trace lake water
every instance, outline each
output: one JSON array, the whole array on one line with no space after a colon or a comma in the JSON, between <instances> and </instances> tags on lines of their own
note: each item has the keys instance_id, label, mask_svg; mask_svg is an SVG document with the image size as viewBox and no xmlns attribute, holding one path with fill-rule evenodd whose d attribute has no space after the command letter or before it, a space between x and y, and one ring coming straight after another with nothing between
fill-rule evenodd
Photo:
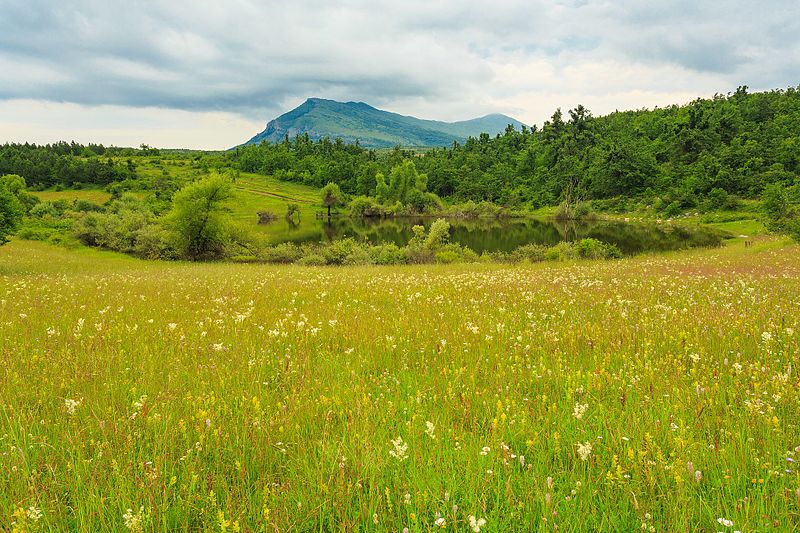
<instances>
[{"instance_id":1,"label":"lake water","mask_svg":"<svg viewBox=\"0 0 800 533\"><path fill-rule=\"evenodd\" d=\"M630 255L644 252L673 250L701 246L718 246L723 238L723 234L710 228L662 223L662 224L599 220L593 221L556 221L552 219L523 218L525 219L479 220L447 219L451 226L451 241L468 247L479 253L486 251L510 251L524 244L542 244L551 246L563 241L573 241L585 238L594 238L604 242L615 244L625 254ZM328 241L348 237L373 243L391 242L403 246L413 237L412 226L422 225L428 228L435 218L404 217L389 219L353 219L341 217L330 220L303 220L299 225L292 225L281 219L259 226L270 235L272 243L287 242L313 242Z\"/></svg>"}]
</instances>

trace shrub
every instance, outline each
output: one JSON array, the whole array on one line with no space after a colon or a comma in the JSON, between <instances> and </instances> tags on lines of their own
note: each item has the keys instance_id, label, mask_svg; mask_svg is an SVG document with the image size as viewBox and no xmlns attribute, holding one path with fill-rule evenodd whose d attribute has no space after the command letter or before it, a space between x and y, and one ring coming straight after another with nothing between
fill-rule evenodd
<instances>
[{"instance_id":1,"label":"shrub","mask_svg":"<svg viewBox=\"0 0 800 533\"><path fill-rule=\"evenodd\" d=\"M461 257L456 251L452 250L443 250L436 253L435 256L436 262L446 264L455 263L460 261Z\"/></svg>"},{"instance_id":2,"label":"shrub","mask_svg":"<svg viewBox=\"0 0 800 533\"><path fill-rule=\"evenodd\" d=\"M98 213L89 213L78 219L74 228L74 232L79 241L88 246L104 246L107 240L105 236L107 221L107 215Z\"/></svg>"},{"instance_id":3,"label":"shrub","mask_svg":"<svg viewBox=\"0 0 800 533\"><path fill-rule=\"evenodd\" d=\"M372 263L380 265L402 264L406 262L406 255L403 249L392 243L372 246L367 250Z\"/></svg>"},{"instance_id":4,"label":"shrub","mask_svg":"<svg viewBox=\"0 0 800 533\"><path fill-rule=\"evenodd\" d=\"M478 255L472 250L455 243L451 243L443 246L440 250L435 253L435 258L437 263L454 263L459 262L463 263L472 262L477 262L479 259Z\"/></svg>"},{"instance_id":5,"label":"shrub","mask_svg":"<svg viewBox=\"0 0 800 533\"><path fill-rule=\"evenodd\" d=\"M173 259L177 257L177 253L171 245L169 232L158 224L148 224L139 229L135 235L135 240L133 252L137 256L148 259Z\"/></svg>"},{"instance_id":6,"label":"shrub","mask_svg":"<svg viewBox=\"0 0 800 533\"><path fill-rule=\"evenodd\" d=\"M364 265L373 264L373 262L366 247L362 246L355 246L351 251L345 258L342 264L347 265Z\"/></svg>"},{"instance_id":7,"label":"shrub","mask_svg":"<svg viewBox=\"0 0 800 533\"><path fill-rule=\"evenodd\" d=\"M286 242L273 246L269 246L262 249L258 257L262 260L271 263L282 263L284 264L293 263L299 260L302 256L302 251L300 247L295 244L290 242Z\"/></svg>"},{"instance_id":8,"label":"shrub","mask_svg":"<svg viewBox=\"0 0 800 533\"><path fill-rule=\"evenodd\" d=\"M24 214L24 208L15 195L2 184L0 184L0 245L8 241L9 236L17 230Z\"/></svg>"},{"instance_id":9,"label":"shrub","mask_svg":"<svg viewBox=\"0 0 800 533\"><path fill-rule=\"evenodd\" d=\"M558 261L574 259L576 258L574 247L570 243L563 241L547 249L545 256L548 261Z\"/></svg>"},{"instance_id":10,"label":"shrub","mask_svg":"<svg viewBox=\"0 0 800 533\"><path fill-rule=\"evenodd\" d=\"M596 239L590 238L585 238L576 243L574 246L577 257L585 259L596 259L617 258L621 257L621 253L615 245L602 242Z\"/></svg>"},{"instance_id":11,"label":"shrub","mask_svg":"<svg viewBox=\"0 0 800 533\"><path fill-rule=\"evenodd\" d=\"M383 206L378 203L372 198L364 196L359 196L351 200L348 207L348 215L353 218L375 217L386 216L386 211Z\"/></svg>"},{"instance_id":12,"label":"shrub","mask_svg":"<svg viewBox=\"0 0 800 533\"><path fill-rule=\"evenodd\" d=\"M32 207L29 212L29 216L36 218L50 218L54 219L61 218L70 207L68 202L64 200L56 200L54 201L44 201L37 204Z\"/></svg>"},{"instance_id":13,"label":"shrub","mask_svg":"<svg viewBox=\"0 0 800 533\"><path fill-rule=\"evenodd\" d=\"M105 209L100 205L90 201L82 199L75 199L72 209L77 212L101 212Z\"/></svg>"},{"instance_id":14,"label":"shrub","mask_svg":"<svg viewBox=\"0 0 800 533\"><path fill-rule=\"evenodd\" d=\"M667 205L664 209L663 214L670 218L680 215L682 211L682 207L680 201L674 201Z\"/></svg>"},{"instance_id":15,"label":"shrub","mask_svg":"<svg viewBox=\"0 0 800 533\"><path fill-rule=\"evenodd\" d=\"M424 213L428 212L441 211L443 206L439 197L432 193L415 189L408 194L407 203L415 213Z\"/></svg>"},{"instance_id":16,"label":"shrub","mask_svg":"<svg viewBox=\"0 0 800 533\"><path fill-rule=\"evenodd\" d=\"M574 217L577 219L588 219L593 217L593 213L591 205L589 202L581 202L576 205L574 212Z\"/></svg>"},{"instance_id":17,"label":"shrub","mask_svg":"<svg viewBox=\"0 0 800 533\"><path fill-rule=\"evenodd\" d=\"M557 208L554 214L554 218L557 220L571 220L575 218L573 209L571 205L566 202L562 202Z\"/></svg>"},{"instance_id":18,"label":"shrub","mask_svg":"<svg viewBox=\"0 0 800 533\"><path fill-rule=\"evenodd\" d=\"M526 244L518 247L508 255L507 259L514 262L520 262L524 261L533 262L538 262L546 260L546 254L548 249L546 246L537 244Z\"/></svg>"},{"instance_id":19,"label":"shrub","mask_svg":"<svg viewBox=\"0 0 800 533\"><path fill-rule=\"evenodd\" d=\"M318 253L310 253L307 255L305 255L296 262L301 265L312 266L322 266L327 264L325 257L324 257Z\"/></svg>"},{"instance_id":20,"label":"shrub","mask_svg":"<svg viewBox=\"0 0 800 533\"><path fill-rule=\"evenodd\" d=\"M424 246L429 250L434 251L448 243L449 239L449 234L450 224L443 219L438 219L433 222L429 230L427 238L425 240Z\"/></svg>"},{"instance_id":21,"label":"shrub","mask_svg":"<svg viewBox=\"0 0 800 533\"><path fill-rule=\"evenodd\" d=\"M353 238L344 238L346 239L335 240L323 248L322 255L328 264L339 265L345 264L347 258L355 253L355 251L359 246Z\"/></svg>"}]
</instances>

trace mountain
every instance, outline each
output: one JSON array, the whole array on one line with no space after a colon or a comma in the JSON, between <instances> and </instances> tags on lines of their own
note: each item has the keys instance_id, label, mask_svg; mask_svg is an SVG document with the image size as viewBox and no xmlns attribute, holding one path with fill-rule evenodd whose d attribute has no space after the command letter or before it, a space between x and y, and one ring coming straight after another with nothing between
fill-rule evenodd
<instances>
[{"instance_id":1,"label":"mountain","mask_svg":"<svg viewBox=\"0 0 800 533\"><path fill-rule=\"evenodd\" d=\"M406 147L427 147L451 145L455 141L463 142L469 136L477 137L482 133L488 133L492 136L503 131L509 123L519 130L523 123L502 114L493 114L470 120L449 123L406 116L377 109L363 102L340 102L317 98L309 98L303 104L267 123L265 130L251 138L246 144L255 144L265 141L273 143L282 141L287 134L290 139L307 132L312 141L323 137L338 138L353 144L357 139L362 146L378 148L400 145Z\"/></svg>"}]
</instances>

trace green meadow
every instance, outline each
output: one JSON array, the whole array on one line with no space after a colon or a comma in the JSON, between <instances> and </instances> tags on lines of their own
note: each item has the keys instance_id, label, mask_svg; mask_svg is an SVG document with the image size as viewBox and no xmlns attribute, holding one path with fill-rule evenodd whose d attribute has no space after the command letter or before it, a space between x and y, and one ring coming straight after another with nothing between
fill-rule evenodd
<instances>
[{"instance_id":1,"label":"green meadow","mask_svg":"<svg viewBox=\"0 0 800 533\"><path fill-rule=\"evenodd\" d=\"M3 530L30 531L354 531L723 531L795 531L800 529L800 380L800 247L776 238L758 238L754 244L598 261L506 265L488 264L375 267L320 267L143 261L116 253L15 240L0 249L0 522ZM257 190L258 182L242 177L239 183Z\"/></svg>"}]
</instances>

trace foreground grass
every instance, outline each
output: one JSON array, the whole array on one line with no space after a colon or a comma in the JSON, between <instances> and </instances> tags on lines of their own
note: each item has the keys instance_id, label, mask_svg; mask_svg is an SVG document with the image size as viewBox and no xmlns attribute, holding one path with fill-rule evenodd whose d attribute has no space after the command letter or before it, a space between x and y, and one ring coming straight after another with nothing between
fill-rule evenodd
<instances>
[{"instance_id":1,"label":"foreground grass","mask_svg":"<svg viewBox=\"0 0 800 533\"><path fill-rule=\"evenodd\" d=\"M234 531L455 529L493 531L560 530L744 531L800 529L800 481L793 460L800 460L799 404L800 248L767 240L755 245L576 265L318 268L150 263L92 250L71 251L18 240L0 249L0 526L47 530L207 530Z\"/></svg>"}]
</instances>

